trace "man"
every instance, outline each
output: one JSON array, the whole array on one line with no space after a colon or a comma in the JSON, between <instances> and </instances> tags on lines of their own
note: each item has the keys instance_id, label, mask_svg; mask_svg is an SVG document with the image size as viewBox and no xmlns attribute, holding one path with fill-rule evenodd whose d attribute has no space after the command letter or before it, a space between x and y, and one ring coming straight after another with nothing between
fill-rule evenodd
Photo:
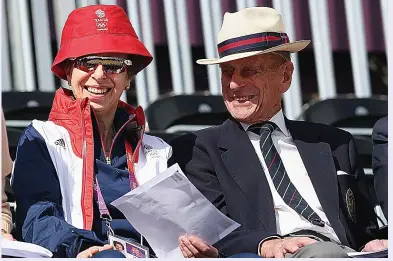
<instances>
[{"instance_id":1,"label":"man","mask_svg":"<svg viewBox=\"0 0 393 261\"><path fill-rule=\"evenodd\" d=\"M225 14L223 24L218 36L218 51L221 58L197 60L199 64L219 64L222 75L222 91L225 104L232 117L220 125L181 137L173 142L174 155L172 161L177 162L194 185L222 212L239 223L241 227L215 245L221 254L228 256L238 253L257 253L264 257L346 257L347 252L359 250L366 245L366 250L376 250L384 248L383 241L368 242L376 238L378 230L373 209L368 203L368 196L364 181L364 173L357 160L357 153L352 136L347 132L325 125L287 120L282 113L281 98L290 86L294 67L290 59L290 53L299 51L306 47L310 41L290 42L284 28L281 15L273 8L257 7L244 9L238 12ZM184 256L201 257L215 253L211 247L197 240L193 242L182 237L180 246Z\"/></svg>"},{"instance_id":2,"label":"man","mask_svg":"<svg viewBox=\"0 0 393 261\"><path fill-rule=\"evenodd\" d=\"M388 118L387 116L377 121L374 127L372 136L373 140L373 148L372 165L374 177L374 184L375 190L377 197L378 203L381 207L386 219L388 219Z\"/></svg>"}]
</instances>

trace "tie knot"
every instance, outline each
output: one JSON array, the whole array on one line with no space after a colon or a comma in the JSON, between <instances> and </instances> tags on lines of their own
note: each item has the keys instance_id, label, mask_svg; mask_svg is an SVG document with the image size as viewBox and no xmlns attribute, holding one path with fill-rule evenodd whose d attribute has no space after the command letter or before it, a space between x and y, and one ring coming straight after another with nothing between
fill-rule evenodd
<instances>
[{"instance_id":1,"label":"tie knot","mask_svg":"<svg viewBox=\"0 0 393 261\"><path fill-rule=\"evenodd\" d=\"M258 135L261 135L264 131L271 133L278 127L275 123L269 121L265 121L267 122L253 124L249 126L247 130L252 132Z\"/></svg>"}]
</instances>

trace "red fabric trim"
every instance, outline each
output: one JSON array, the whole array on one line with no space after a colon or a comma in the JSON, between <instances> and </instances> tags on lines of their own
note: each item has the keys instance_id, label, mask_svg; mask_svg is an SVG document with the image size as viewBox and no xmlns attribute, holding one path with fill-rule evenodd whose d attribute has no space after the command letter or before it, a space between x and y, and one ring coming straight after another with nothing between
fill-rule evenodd
<instances>
[{"instance_id":1,"label":"red fabric trim","mask_svg":"<svg viewBox=\"0 0 393 261\"><path fill-rule=\"evenodd\" d=\"M141 142L143 138L145 128L146 120L143 108L140 106L136 107L138 108L133 108L133 107L121 101L119 101L118 107L123 108L130 114L135 114L135 119L138 125L139 126L143 126L141 138L138 143L137 147L133 155L132 148L131 151L132 158L132 162L137 163L139 160L139 147L141 146ZM127 148L127 141L126 143L126 150ZM127 155L127 160L129 160L129 158ZM128 144L130 148L132 147ZM130 166L128 166L129 168L130 170ZM130 165L130 163L127 164Z\"/></svg>"},{"instance_id":2,"label":"red fabric trim","mask_svg":"<svg viewBox=\"0 0 393 261\"><path fill-rule=\"evenodd\" d=\"M81 119L82 115L81 106L81 100L75 100L72 96L72 92L61 88L56 91L51 111L49 115L49 120L54 122L55 124L63 127L67 129L69 133L74 154L81 158L82 158L82 140Z\"/></svg>"},{"instance_id":3,"label":"red fabric trim","mask_svg":"<svg viewBox=\"0 0 393 261\"><path fill-rule=\"evenodd\" d=\"M66 128L70 136L73 152L76 156L82 158L83 162L82 187L81 204L83 216L84 229L91 230L93 222L93 201L94 167L94 144L93 129L89 101L86 99L74 99L72 95L72 91L61 88L56 92L52 108L48 119L57 125ZM118 107L123 108L130 114L134 114L138 125L145 127L145 117L143 109L139 106L135 108L121 101L119 101ZM135 155L132 155L134 162L138 162L139 154L139 149L142 139L140 139ZM83 156L83 142L84 138L86 142L86 154ZM84 122L84 130L83 132L82 119Z\"/></svg>"},{"instance_id":4,"label":"red fabric trim","mask_svg":"<svg viewBox=\"0 0 393 261\"><path fill-rule=\"evenodd\" d=\"M239 47L245 45L247 45L262 42L279 40L282 38L278 37L272 36L267 36L265 37L261 37L243 40L225 45L219 48L218 51L218 52L222 52L232 48Z\"/></svg>"},{"instance_id":5,"label":"red fabric trim","mask_svg":"<svg viewBox=\"0 0 393 261\"><path fill-rule=\"evenodd\" d=\"M94 172L94 145L93 128L90 111L90 106L85 106L83 115L85 123L85 130L86 150L86 154L83 159L83 164L84 168L82 180L82 195L81 202L84 221L84 229L91 230L93 223L93 206ZM87 99L85 104L88 104Z\"/></svg>"}]
</instances>

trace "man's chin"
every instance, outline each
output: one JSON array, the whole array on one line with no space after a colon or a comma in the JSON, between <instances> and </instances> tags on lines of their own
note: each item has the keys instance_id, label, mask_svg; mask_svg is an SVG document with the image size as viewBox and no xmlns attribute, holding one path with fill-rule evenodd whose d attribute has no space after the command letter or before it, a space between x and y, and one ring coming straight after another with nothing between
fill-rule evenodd
<instances>
[{"instance_id":1,"label":"man's chin","mask_svg":"<svg viewBox=\"0 0 393 261\"><path fill-rule=\"evenodd\" d=\"M240 122L244 123L248 123L250 120L250 114L238 113L230 113L233 118Z\"/></svg>"}]
</instances>

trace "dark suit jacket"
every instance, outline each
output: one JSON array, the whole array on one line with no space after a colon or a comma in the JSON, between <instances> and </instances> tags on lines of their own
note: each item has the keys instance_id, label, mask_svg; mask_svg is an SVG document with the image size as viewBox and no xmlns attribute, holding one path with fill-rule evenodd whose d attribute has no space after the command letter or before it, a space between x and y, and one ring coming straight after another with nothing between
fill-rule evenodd
<instances>
[{"instance_id":1,"label":"dark suit jacket","mask_svg":"<svg viewBox=\"0 0 393 261\"><path fill-rule=\"evenodd\" d=\"M177 162L191 181L218 209L241 225L238 229L231 233L215 245L221 253L228 256L241 252L257 253L259 241L269 236L276 235L276 221L271 192L262 167L249 138L241 126L234 119L229 119L221 125L198 131L193 134L182 136L172 142L173 150L172 163ZM348 133L339 129L320 124L287 120L286 124L292 136L307 170L322 207L342 244L358 249L374 237L378 227L373 209L368 202L368 191L364 183L364 172L359 166L357 160L357 153L352 136ZM337 175L338 170L344 171L350 175Z\"/></svg>"},{"instance_id":2,"label":"dark suit jacket","mask_svg":"<svg viewBox=\"0 0 393 261\"><path fill-rule=\"evenodd\" d=\"M381 207L387 220L388 217L388 117L385 117L379 120L378 120L374 127L372 136L374 147L373 145L372 165L374 176L374 186L378 202Z\"/></svg>"}]
</instances>

